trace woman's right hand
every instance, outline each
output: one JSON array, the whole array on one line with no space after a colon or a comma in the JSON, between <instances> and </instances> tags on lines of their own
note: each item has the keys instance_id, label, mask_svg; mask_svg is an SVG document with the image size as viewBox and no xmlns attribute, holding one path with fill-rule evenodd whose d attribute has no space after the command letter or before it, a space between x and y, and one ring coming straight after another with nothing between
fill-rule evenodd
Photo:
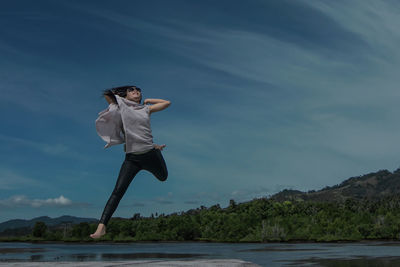
<instances>
[{"instance_id":1,"label":"woman's right hand","mask_svg":"<svg viewBox=\"0 0 400 267\"><path fill-rule=\"evenodd\" d=\"M157 149L159 149L161 152L163 149L164 148L167 146L165 144L161 145L154 144L154 148Z\"/></svg>"}]
</instances>

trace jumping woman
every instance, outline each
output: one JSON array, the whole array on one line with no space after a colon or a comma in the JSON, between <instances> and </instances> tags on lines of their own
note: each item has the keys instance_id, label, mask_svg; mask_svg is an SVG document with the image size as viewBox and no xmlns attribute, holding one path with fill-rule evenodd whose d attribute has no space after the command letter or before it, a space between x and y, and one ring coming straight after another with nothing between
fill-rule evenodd
<instances>
[{"instance_id":1,"label":"jumping woman","mask_svg":"<svg viewBox=\"0 0 400 267\"><path fill-rule=\"evenodd\" d=\"M109 220L114 212L132 180L140 170L146 170L152 173L155 177L161 181L166 181L168 174L167 168L161 152L165 146L154 144L150 125L150 114L163 110L170 105L170 101L159 99L145 99L142 105L142 93L140 88L135 86L122 86L103 91L103 94L109 105L107 109L99 113L99 117L96 121L96 128L97 132L102 139L107 142L105 148L118 144L124 143L125 159L121 167L115 187L107 202L99 222L96 232L90 235L91 238L99 238L106 234L106 227Z\"/></svg>"}]
</instances>

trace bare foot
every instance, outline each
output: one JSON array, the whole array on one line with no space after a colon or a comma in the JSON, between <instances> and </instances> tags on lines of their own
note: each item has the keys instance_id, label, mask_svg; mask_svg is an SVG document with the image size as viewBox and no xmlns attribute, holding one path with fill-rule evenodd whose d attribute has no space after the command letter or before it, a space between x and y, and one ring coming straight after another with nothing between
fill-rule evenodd
<instances>
[{"instance_id":1,"label":"bare foot","mask_svg":"<svg viewBox=\"0 0 400 267\"><path fill-rule=\"evenodd\" d=\"M91 234L90 237L96 239L101 237L106 234L106 226L104 224L100 223L98 226L98 227L95 233Z\"/></svg>"}]
</instances>

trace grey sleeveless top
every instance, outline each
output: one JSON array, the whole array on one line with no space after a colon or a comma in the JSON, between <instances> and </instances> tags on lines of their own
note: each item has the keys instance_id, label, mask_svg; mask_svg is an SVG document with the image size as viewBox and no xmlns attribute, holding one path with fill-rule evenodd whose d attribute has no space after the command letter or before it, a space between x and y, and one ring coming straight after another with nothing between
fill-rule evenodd
<instances>
[{"instance_id":1,"label":"grey sleeveless top","mask_svg":"<svg viewBox=\"0 0 400 267\"><path fill-rule=\"evenodd\" d=\"M99 117L96 121L96 128L97 132L102 139L107 142L105 148L118 144L125 143L125 153L142 153L151 150L154 146L150 120L150 110L149 106L136 103L136 102L125 99L116 95L117 104L110 104L107 109L99 113Z\"/></svg>"}]
</instances>

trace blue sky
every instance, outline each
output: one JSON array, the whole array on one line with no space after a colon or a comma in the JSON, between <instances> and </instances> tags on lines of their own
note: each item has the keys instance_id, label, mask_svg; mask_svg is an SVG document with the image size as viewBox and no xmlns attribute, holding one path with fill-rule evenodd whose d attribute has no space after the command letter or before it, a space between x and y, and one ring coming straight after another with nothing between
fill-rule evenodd
<instances>
[{"instance_id":1,"label":"blue sky","mask_svg":"<svg viewBox=\"0 0 400 267\"><path fill-rule=\"evenodd\" d=\"M142 88L144 97L168 99L173 103L167 110L152 115L154 142L168 145L163 152L169 171L169 179L162 183L145 171L137 174L114 216L129 217L136 213L144 214L177 212L218 203L225 207L231 198L240 202L273 194L285 188L311 190L339 183L345 179L382 169L394 170L399 167L399 79L400 55L398 51L400 5L394 1L177 1L19 1L4 2L0 14L0 113L2 125L0 132L0 222L16 218L28 219L44 215L53 217L65 215L99 218L114 185L124 157L122 145L103 150L104 144L95 131L94 122L99 112L108 106L100 94L103 89L132 83Z\"/></svg>"}]
</instances>

